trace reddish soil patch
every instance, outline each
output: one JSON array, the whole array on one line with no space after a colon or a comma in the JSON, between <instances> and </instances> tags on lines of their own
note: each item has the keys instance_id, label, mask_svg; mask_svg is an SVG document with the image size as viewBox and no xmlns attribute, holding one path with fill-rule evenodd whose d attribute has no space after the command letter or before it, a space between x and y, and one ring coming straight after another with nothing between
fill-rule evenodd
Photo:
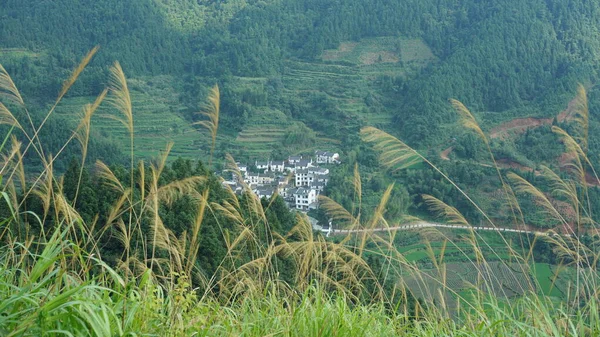
<instances>
[{"instance_id":1,"label":"reddish soil patch","mask_svg":"<svg viewBox=\"0 0 600 337\"><path fill-rule=\"evenodd\" d=\"M534 128L543 125L548 125L552 123L553 118L517 118L502 124L490 130L490 138L503 138L508 137L511 133L518 134L525 132L529 128ZM568 121L573 117L577 103L577 99L572 99L568 104L566 109L560 112L557 116L557 120L560 122Z\"/></svg>"},{"instance_id":2,"label":"reddish soil patch","mask_svg":"<svg viewBox=\"0 0 600 337\"><path fill-rule=\"evenodd\" d=\"M573 162L575 158L573 154L569 153L562 153L557 159L558 162L562 170L563 169L568 169L570 168L566 167L569 163ZM586 184L589 186L600 186L600 183L593 174L592 172L586 171L585 176Z\"/></svg>"},{"instance_id":3,"label":"reddish soil patch","mask_svg":"<svg viewBox=\"0 0 600 337\"><path fill-rule=\"evenodd\" d=\"M504 138L508 137L511 133L515 134L519 134L525 132L529 128L538 127L542 125L548 125L552 123L552 118L541 119L535 118L520 118L518 119L514 119L508 122L502 124L494 128L490 132L490 138Z\"/></svg>"},{"instance_id":4,"label":"reddish soil patch","mask_svg":"<svg viewBox=\"0 0 600 337\"><path fill-rule=\"evenodd\" d=\"M575 109L577 105L577 101L574 97L568 104L567 108L561 112L557 115L557 121L562 122L570 120L573 116L575 112Z\"/></svg>"}]
</instances>

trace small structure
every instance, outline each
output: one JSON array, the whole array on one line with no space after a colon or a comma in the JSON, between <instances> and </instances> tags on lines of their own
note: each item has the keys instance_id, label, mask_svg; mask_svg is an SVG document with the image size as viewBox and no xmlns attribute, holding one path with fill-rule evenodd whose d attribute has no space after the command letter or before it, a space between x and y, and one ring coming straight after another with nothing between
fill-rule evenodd
<instances>
[{"instance_id":1,"label":"small structure","mask_svg":"<svg viewBox=\"0 0 600 337\"><path fill-rule=\"evenodd\" d=\"M315 151L316 162L319 164L329 164L340 163L339 159L340 157L338 153L331 152L327 151L322 151L319 150Z\"/></svg>"},{"instance_id":2,"label":"small structure","mask_svg":"<svg viewBox=\"0 0 600 337\"><path fill-rule=\"evenodd\" d=\"M327 184L325 181L312 181L309 186L311 189L315 189L319 195L322 191L323 191Z\"/></svg>"},{"instance_id":3,"label":"small structure","mask_svg":"<svg viewBox=\"0 0 600 337\"><path fill-rule=\"evenodd\" d=\"M284 161L271 161L270 164L270 168L269 170L273 172L284 172L285 170L285 165Z\"/></svg>"},{"instance_id":4,"label":"small structure","mask_svg":"<svg viewBox=\"0 0 600 337\"><path fill-rule=\"evenodd\" d=\"M309 171L306 167L306 169L300 169L296 170L295 175L295 185L298 186L308 186L312 181L314 177L313 174L309 173Z\"/></svg>"},{"instance_id":5,"label":"small structure","mask_svg":"<svg viewBox=\"0 0 600 337\"><path fill-rule=\"evenodd\" d=\"M295 173L295 180L296 186L308 186L314 181L318 181L328 183L328 178L329 170L325 168L315 167L309 167L302 169L297 169Z\"/></svg>"},{"instance_id":6,"label":"small structure","mask_svg":"<svg viewBox=\"0 0 600 337\"><path fill-rule=\"evenodd\" d=\"M308 170L311 173L315 175L328 175L329 173L329 169L325 168L317 167L309 167Z\"/></svg>"},{"instance_id":7,"label":"small structure","mask_svg":"<svg viewBox=\"0 0 600 337\"><path fill-rule=\"evenodd\" d=\"M234 193L238 195L242 193L243 191L243 185L236 181L223 181L222 184L223 186L231 189Z\"/></svg>"},{"instance_id":8,"label":"small structure","mask_svg":"<svg viewBox=\"0 0 600 337\"><path fill-rule=\"evenodd\" d=\"M268 199L272 197L275 193L275 189L271 187L262 187L255 189L253 192L260 198L264 198Z\"/></svg>"},{"instance_id":9,"label":"small structure","mask_svg":"<svg viewBox=\"0 0 600 337\"><path fill-rule=\"evenodd\" d=\"M288 158L288 162L290 165L291 166L295 166L296 163L303 159L303 157L301 156L289 156Z\"/></svg>"},{"instance_id":10,"label":"small structure","mask_svg":"<svg viewBox=\"0 0 600 337\"><path fill-rule=\"evenodd\" d=\"M271 173L259 173L258 176L258 180L257 184L261 185L265 185L273 183L275 180L275 175Z\"/></svg>"},{"instance_id":11,"label":"small structure","mask_svg":"<svg viewBox=\"0 0 600 337\"><path fill-rule=\"evenodd\" d=\"M295 191L293 195L295 199L295 204L296 208L303 211L307 211L310 209L317 209L317 195L316 190L310 188L300 187Z\"/></svg>"},{"instance_id":12,"label":"small structure","mask_svg":"<svg viewBox=\"0 0 600 337\"><path fill-rule=\"evenodd\" d=\"M245 176L248 171L248 166L244 164L242 164L238 162L239 163L236 163L238 169L242 175L243 176Z\"/></svg>"},{"instance_id":13,"label":"small structure","mask_svg":"<svg viewBox=\"0 0 600 337\"><path fill-rule=\"evenodd\" d=\"M255 165L258 170L264 171L269 169L270 163L269 161L255 161Z\"/></svg>"},{"instance_id":14,"label":"small structure","mask_svg":"<svg viewBox=\"0 0 600 337\"><path fill-rule=\"evenodd\" d=\"M312 159L301 159L295 163L295 166L296 170L301 169L305 169L313 166L313 162Z\"/></svg>"},{"instance_id":15,"label":"small structure","mask_svg":"<svg viewBox=\"0 0 600 337\"><path fill-rule=\"evenodd\" d=\"M253 184L257 184L259 180L259 173L249 172L248 172L244 178L244 182L249 185Z\"/></svg>"}]
</instances>

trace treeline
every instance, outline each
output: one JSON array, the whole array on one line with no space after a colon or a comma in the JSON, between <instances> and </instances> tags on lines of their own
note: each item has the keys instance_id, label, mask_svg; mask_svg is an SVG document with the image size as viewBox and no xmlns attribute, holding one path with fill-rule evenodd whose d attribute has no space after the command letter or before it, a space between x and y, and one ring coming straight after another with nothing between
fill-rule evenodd
<instances>
[{"instance_id":1,"label":"treeline","mask_svg":"<svg viewBox=\"0 0 600 337\"><path fill-rule=\"evenodd\" d=\"M105 261L116 263L122 256L124 248L118 227L113 222L119 222L113 217L116 213L120 197L114 186L98 168L82 170L78 160L72 158L61 180L61 190L67 200L77 212L83 222L89 225L95 237L99 238ZM213 209L207 211L200 228L199 236L200 240L197 266L207 276L212 276L227 253L226 238L239 235L239 226L220 212ZM159 186L163 187L172 184L177 184L193 177L207 177L194 188L201 195L206 192L209 210L215 204L222 204L226 201L231 201L231 196L221 184L221 179L212 173L200 162L195 163L190 160L178 158L164 168L160 176ZM163 225L177 237L181 237L184 232L190 232L196 216L199 202L192 192L174 198L170 203L161 203L159 212ZM45 204L43 195L32 192L23 202L27 209L29 215L25 214L25 221L31 225L31 229L38 235L52 230L57 216L61 216L63 210L52 204ZM296 224L296 215L291 212L280 196L271 201L261 200L270 232L284 235ZM130 186L130 180L133 175L135 189L130 197L141 204L144 195L139 184L144 174L139 167L132 174L129 169L121 165L111 165L110 170L122 186ZM143 233L150 233L152 222L150 215L141 219L140 228ZM8 218L11 210L4 206L0 208L0 216ZM249 223L255 215L249 210L249 214L241 214ZM145 181L149 187L152 183L150 174L145 174ZM246 204L247 194L238 197L241 204ZM263 236L263 244L268 244L270 239ZM126 214L122 215L125 222L130 221ZM150 168L146 166L145 172L150 172ZM143 214L143 209L134 211ZM38 218L33 218L30 214L36 214Z\"/></svg>"}]
</instances>

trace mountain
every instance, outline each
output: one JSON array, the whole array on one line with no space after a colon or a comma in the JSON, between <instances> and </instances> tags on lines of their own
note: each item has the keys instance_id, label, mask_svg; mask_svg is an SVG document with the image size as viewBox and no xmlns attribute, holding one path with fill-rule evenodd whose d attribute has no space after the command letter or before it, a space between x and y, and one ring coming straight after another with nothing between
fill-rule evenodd
<instances>
[{"instance_id":1,"label":"mountain","mask_svg":"<svg viewBox=\"0 0 600 337\"><path fill-rule=\"evenodd\" d=\"M105 86L108 66L118 59L130 79L135 98L134 109L138 119L139 156L147 156L163 148L168 139L176 140L175 154L194 158L208 148L207 136L191 126L209 88L217 82L222 88L222 119L217 155L229 152L243 159L308 152L320 147L335 147L348 152L359 152L358 129L372 124L404 139L412 146L436 155L451 147L458 149L444 154L457 159L478 160L482 157L471 136L460 127L448 99L459 99L471 110L487 132L520 118L549 119L566 109L580 82L589 89L591 115L597 116L595 84L599 75L600 43L598 39L600 4L582 0L484 1L426 0L385 1L381 0L285 0L275 1L133 0L129 1L101 0L87 3L75 0L31 1L3 0L0 18L0 60L39 112L57 94L63 81L85 52L97 44L102 48L56 113L60 119L72 120L82 103L91 100ZM535 131L539 137L524 136L520 131L491 145L507 162L530 166L542 161L550 161L560 155L561 147L544 147L540 139L553 139L548 127ZM111 121L98 119L96 130L114 146L127 142ZM590 132L590 144L598 144L597 132ZM299 144L294 133L307 134ZM589 128L597 130L597 123L593 120ZM540 158L530 160L532 151Z\"/></svg>"}]
</instances>

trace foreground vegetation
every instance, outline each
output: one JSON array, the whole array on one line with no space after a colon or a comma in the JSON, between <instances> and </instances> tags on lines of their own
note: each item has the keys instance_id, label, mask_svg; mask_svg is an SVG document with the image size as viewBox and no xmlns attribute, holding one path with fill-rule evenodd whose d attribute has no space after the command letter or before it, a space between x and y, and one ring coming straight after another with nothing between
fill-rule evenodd
<instances>
[{"instance_id":1,"label":"foreground vegetation","mask_svg":"<svg viewBox=\"0 0 600 337\"><path fill-rule=\"evenodd\" d=\"M458 335L589 336L600 331L597 263L600 256L591 205L596 202L587 177L599 180L588 158L588 112L586 91L580 86L569 133L555 125L552 130L561 138L570 156L565 170L557 173L543 166L535 179L542 190L518 175L495 168L498 176L501 207L512 214L515 229L526 226L521 205L523 199L542 209L554 221L551 230L537 236L510 236L499 233L493 239L470 229L457 234L434 230L418 231L418 244L426 248L414 256L397 243L402 234L391 229L396 221L416 221L393 203L394 185L389 185L376 205L363 204L361 175L356 165L351 181L351 204L347 209L331 198L321 197L322 209L336 226L357 230L346 237L329 239L315 232L304 215L289 213L279 197L259 201L248 187L240 196L223 187L211 170L220 117L220 87L211 88L198 125L208 131L210 156L194 169L189 161L177 160L167 165L171 144L152 163L135 162L135 121L128 83L119 62L111 66L109 84L92 103L84 106L81 120L68 141L79 145L81 155L62 177L56 175L52 164L62 153L48 154L38 134L96 52L94 48L64 83L57 98L40 125L33 124L21 94L4 68L0 68L0 121L10 127L1 148L2 205L0 211L0 333L9 336L68 335L158 335L248 335L321 336ZM369 126L361 130L361 138L379 153L382 166L392 171L429 167L457 193L491 227L497 226L485 210L431 161L393 136ZM93 117L102 103L112 105L113 119L123 126L129 141L129 166L124 168L97 161L89 173L86 163ZM432 196L422 195L422 201L432 213L443 217L446 223L470 227L468 220L453 207ZM464 127L489 147L489 140L466 107L457 101L451 101ZM28 151L38 156L42 170L31 170L22 160ZM556 206L558 200L570 207L568 216ZM237 174L234 158L226 157L233 174ZM22 144L14 135L27 139Z\"/></svg>"}]
</instances>

